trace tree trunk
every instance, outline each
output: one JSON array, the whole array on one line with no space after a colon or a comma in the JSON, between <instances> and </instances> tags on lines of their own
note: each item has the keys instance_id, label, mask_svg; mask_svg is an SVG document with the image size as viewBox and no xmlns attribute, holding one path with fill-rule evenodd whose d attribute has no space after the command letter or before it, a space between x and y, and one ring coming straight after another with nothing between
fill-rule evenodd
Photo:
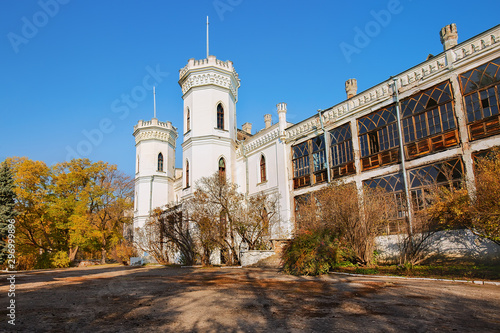
<instances>
[{"instance_id":1,"label":"tree trunk","mask_svg":"<svg viewBox=\"0 0 500 333\"><path fill-rule=\"evenodd\" d=\"M72 263L75 260L79 247L80 246L76 246L76 248L70 248L69 251L69 258Z\"/></svg>"},{"instance_id":2,"label":"tree trunk","mask_svg":"<svg viewBox=\"0 0 500 333\"><path fill-rule=\"evenodd\" d=\"M106 249L104 248L102 248L101 253L102 257L101 258L101 264L105 264L106 262Z\"/></svg>"}]
</instances>

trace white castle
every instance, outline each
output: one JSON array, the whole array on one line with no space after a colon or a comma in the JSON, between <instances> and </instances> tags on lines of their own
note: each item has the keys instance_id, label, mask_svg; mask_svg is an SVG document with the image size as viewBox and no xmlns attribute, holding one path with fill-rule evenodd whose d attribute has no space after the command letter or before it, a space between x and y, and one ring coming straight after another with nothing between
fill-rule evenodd
<instances>
[{"instance_id":1,"label":"white castle","mask_svg":"<svg viewBox=\"0 0 500 333\"><path fill-rule=\"evenodd\" d=\"M456 179L466 177L468 186L474 187L474 156L500 144L499 96L500 92L500 25L458 45L456 25L452 24L443 28L440 34L444 51L401 73L388 73L388 79L357 95L357 83L354 78L346 81L347 100L318 112L312 111L308 118L294 125L286 121L287 103L277 103L278 121L273 124L271 115L265 115L265 128L252 134L252 124L246 123L238 130L236 108L240 81L231 61L220 61L214 55L201 60L189 59L187 65L179 71L179 84L183 92L182 157L182 169L175 168L175 154L178 131L169 121L163 122L155 118L148 121L140 121L134 127L136 154L134 229L143 227L152 210L173 202L179 202L192 197L196 181L220 171L224 172L230 181L239 185L240 191L251 196L259 192L280 194L280 225L269 233L272 240L279 241L293 237L295 208L301 197L336 180L356 183L360 190L364 185L382 187L399 199L408 194L415 210L426 204L420 200L426 184L421 178L426 177L435 183L442 181L439 175L446 168L451 168ZM387 234L398 232L403 212L388 227ZM401 133L402 147L398 134L398 128ZM399 122L395 112L401 113Z\"/></svg>"}]
</instances>

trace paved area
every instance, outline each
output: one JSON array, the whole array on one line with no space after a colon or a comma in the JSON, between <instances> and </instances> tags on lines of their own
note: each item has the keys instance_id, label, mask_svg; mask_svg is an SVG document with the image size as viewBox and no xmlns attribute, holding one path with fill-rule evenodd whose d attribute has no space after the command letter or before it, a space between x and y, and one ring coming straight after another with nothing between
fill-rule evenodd
<instances>
[{"instance_id":1,"label":"paved area","mask_svg":"<svg viewBox=\"0 0 500 333\"><path fill-rule=\"evenodd\" d=\"M430 281L344 276L332 274L320 277L297 277L285 275L277 270L256 268L230 269L213 268L209 269L149 267L94 266L85 268L17 273L15 281L15 297L7 297L10 286L6 274L0 274L1 331L40 332L424 332L500 332L500 286ZM8 324L8 301L15 298L15 327Z\"/></svg>"}]
</instances>

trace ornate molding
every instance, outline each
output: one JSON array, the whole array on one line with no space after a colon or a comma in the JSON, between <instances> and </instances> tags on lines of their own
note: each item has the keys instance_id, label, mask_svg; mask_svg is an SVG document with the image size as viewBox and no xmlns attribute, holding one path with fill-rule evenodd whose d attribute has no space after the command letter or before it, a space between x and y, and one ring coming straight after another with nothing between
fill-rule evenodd
<instances>
[{"instance_id":1,"label":"ornate molding","mask_svg":"<svg viewBox=\"0 0 500 333\"><path fill-rule=\"evenodd\" d=\"M203 73L197 74L192 74L183 81L181 85L183 95L190 89L194 87L206 85L215 85L224 88L229 89L237 101L237 93L238 86L236 86L234 82L229 75L225 75L215 72L207 72Z\"/></svg>"},{"instance_id":2,"label":"ornate molding","mask_svg":"<svg viewBox=\"0 0 500 333\"><path fill-rule=\"evenodd\" d=\"M137 145L140 141L141 141L154 139L162 141L167 142L173 147L175 148L177 135L173 135L171 131L166 132L166 131L151 129L140 130L135 136L135 141Z\"/></svg>"},{"instance_id":3,"label":"ornate molding","mask_svg":"<svg viewBox=\"0 0 500 333\"><path fill-rule=\"evenodd\" d=\"M252 137L248 142L244 142L237 150L236 153L237 158L239 158L255 151L267 144L279 138L279 128L277 127L272 130L263 134L260 136L257 134Z\"/></svg>"}]
</instances>

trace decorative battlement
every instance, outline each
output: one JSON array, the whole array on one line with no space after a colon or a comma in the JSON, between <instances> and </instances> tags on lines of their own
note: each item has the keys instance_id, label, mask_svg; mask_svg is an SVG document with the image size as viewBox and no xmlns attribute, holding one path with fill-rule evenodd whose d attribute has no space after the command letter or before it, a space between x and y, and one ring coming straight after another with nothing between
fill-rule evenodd
<instances>
[{"instance_id":1,"label":"decorative battlement","mask_svg":"<svg viewBox=\"0 0 500 333\"><path fill-rule=\"evenodd\" d=\"M186 94L191 88L206 85L214 85L225 88L230 90L235 99L237 100L237 91L240 86L240 80L238 75L235 70L231 61L223 61L219 60L214 56L210 56L206 59L196 60L192 58L188 60L188 64L179 71L179 85L181 86L183 94Z\"/></svg>"},{"instance_id":2,"label":"decorative battlement","mask_svg":"<svg viewBox=\"0 0 500 333\"><path fill-rule=\"evenodd\" d=\"M188 70L210 66L214 66L219 67L228 71L232 72L237 79L238 75L234 69L232 61L223 61L219 60L214 56L209 56L208 58L199 60L192 58L188 60L188 64L183 68L179 70L179 80L185 75Z\"/></svg>"},{"instance_id":3,"label":"decorative battlement","mask_svg":"<svg viewBox=\"0 0 500 333\"><path fill-rule=\"evenodd\" d=\"M137 125L134 126L134 130L133 134L135 138L136 144L143 140L152 139L169 142L175 148L177 136L178 138L177 128L174 127L170 121L164 122L159 121L155 118L153 118L149 121L139 120Z\"/></svg>"},{"instance_id":4,"label":"decorative battlement","mask_svg":"<svg viewBox=\"0 0 500 333\"><path fill-rule=\"evenodd\" d=\"M139 120L137 125L134 125L134 132L138 129L144 127L156 126L165 128L166 129L172 130L176 131L178 129L174 127L170 121L164 122L158 121L158 119L156 118L151 118L153 119L149 121Z\"/></svg>"}]
</instances>

